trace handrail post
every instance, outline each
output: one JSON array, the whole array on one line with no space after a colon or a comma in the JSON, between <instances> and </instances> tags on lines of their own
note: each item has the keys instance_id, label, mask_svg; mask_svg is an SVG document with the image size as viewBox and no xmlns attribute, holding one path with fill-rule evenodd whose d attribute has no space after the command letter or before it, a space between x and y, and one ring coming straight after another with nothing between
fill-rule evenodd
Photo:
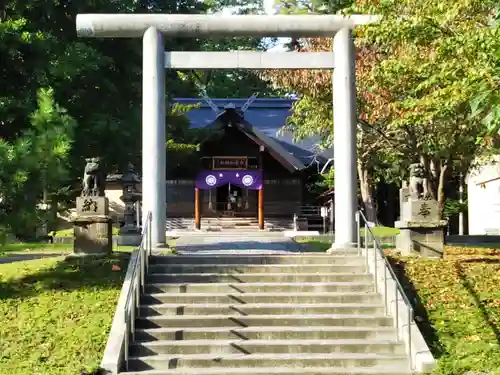
<instances>
[{"instance_id":1,"label":"handrail post","mask_svg":"<svg viewBox=\"0 0 500 375\"><path fill-rule=\"evenodd\" d=\"M357 248L358 256L360 256L361 252L361 244L360 223L360 216L359 211L357 211L355 216L357 233Z\"/></svg>"},{"instance_id":2,"label":"handrail post","mask_svg":"<svg viewBox=\"0 0 500 375\"><path fill-rule=\"evenodd\" d=\"M366 267L367 271L365 272L369 273L369 269L368 254L368 227L366 222L365 220L364 229L364 241L365 255L365 259Z\"/></svg>"},{"instance_id":3,"label":"handrail post","mask_svg":"<svg viewBox=\"0 0 500 375\"><path fill-rule=\"evenodd\" d=\"M125 330L124 338L122 343L124 346L124 364L127 371L129 367L130 347L130 341L135 342L135 321L141 314L140 308L141 304L141 292L144 293L146 285L146 277L149 265L149 257L152 252L152 238L151 234L152 216L149 211L146 217L142 230L141 237L141 242L136 251L138 252L134 266L126 301L124 314Z\"/></svg>"},{"instance_id":4,"label":"handrail post","mask_svg":"<svg viewBox=\"0 0 500 375\"><path fill-rule=\"evenodd\" d=\"M387 273L389 272L390 276L394 283L394 298L393 300L395 305L394 312L395 317L394 322L396 330L397 341L405 340L405 327L404 319L400 319L399 314L399 305L400 293L407 310L407 315L406 317L408 330L407 345L407 352L409 356L410 365L412 372L414 369L414 365L412 349L412 323L414 320L414 309L406 294L404 289L399 280L397 275L392 268L383 251L382 246L368 226L366 218L361 211L357 212L356 220L363 219L365 232L364 237L365 245L364 243L367 273L370 273L369 265L368 244L368 231L373 241L373 264L374 268L373 272L375 292L378 292L378 264L381 260L384 268L383 272L384 286L384 304L386 315L392 315L392 300L389 300L388 293L388 278ZM358 221L358 241L360 238L360 221ZM379 260L377 256L378 251L381 259ZM360 249L359 241L358 243L358 249ZM401 328L399 322L402 321Z\"/></svg>"},{"instance_id":5,"label":"handrail post","mask_svg":"<svg viewBox=\"0 0 500 375\"><path fill-rule=\"evenodd\" d=\"M152 216L151 214L149 215L148 230L147 228L148 234L147 232L148 239L149 249L149 254L151 255L152 250L153 246L152 241L152 233L151 229L152 221Z\"/></svg>"},{"instance_id":6,"label":"handrail post","mask_svg":"<svg viewBox=\"0 0 500 375\"><path fill-rule=\"evenodd\" d=\"M141 247L140 245L139 252L139 256L141 261L140 268L140 284L138 290L142 290L144 293L145 289L145 263L147 255L145 254L145 250L142 245Z\"/></svg>"},{"instance_id":7,"label":"handrail post","mask_svg":"<svg viewBox=\"0 0 500 375\"><path fill-rule=\"evenodd\" d=\"M411 333L411 323L414 319L414 311L412 307L409 307L408 310L408 350L410 361L410 366L411 370L414 370L412 354L412 350L411 339L412 338Z\"/></svg>"},{"instance_id":8,"label":"handrail post","mask_svg":"<svg viewBox=\"0 0 500 375\"><path fill-rule=\"evenodd\" d=\"M397 334L397 338L398 342L400 340L399 325L399 315L398 296L398 292L397 283L395 283L395 322Z\"/></svg>"},{"instance_id":9,"label":"handrail post","mask_svg":"<svg viewBox=\"0 0 500 375\"><path fill-rule=\"evenodd\" d=\"M387 275L387 269L388 265L385 261L384 263L384 303L386 316L389 315L388 300L388 294Z\"/></svg>"},{"instance_id":10,"label":"handrail post","mask_svg":"<svg viewBox=\"0 0 500 375\"><path fill-rule=\"evenodd\" d=\"M140 297L141 289L141 275L137 275L136 277L135 284L135 295L133 307L135 310L136 315L139 316ZM135 326L135 321L134 324Z\"/></svg>"},{"instance_id":11,"label":"handrail post","mask_svg":"<svg viewBox=\"0 0 500 375\"><path fill-rule=\"evenodd\" d=\"M373 239L373 251L374 255L373 259L374 263L374 285L375 291L377 294L378 290L378 274L377 255L377 245L374 237Z\"/></svg>"},{"instance_id":12,"label":"handrail post","mask_svg":"<svg viewBox=\"0 0 500 375\"><path fill-rule=\"evenodd\" d=\"M124 346L124 356L125 368L127 372L128 370L129 350L129 342L130 324L128 316L127 315L128 307L126 304L125 309L125 317L124 315L125 321L125 325Z\"/></svg>"}]
</instances>

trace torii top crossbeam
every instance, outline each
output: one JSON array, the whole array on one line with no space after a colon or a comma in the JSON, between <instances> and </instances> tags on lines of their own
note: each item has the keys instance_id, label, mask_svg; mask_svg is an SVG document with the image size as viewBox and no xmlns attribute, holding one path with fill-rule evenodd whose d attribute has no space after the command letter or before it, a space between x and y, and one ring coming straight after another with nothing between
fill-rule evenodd
<instances>
[{"instance_id":1,"label":"torii top crossbeam","mask_svg":"<svg viewBox=\"0 0 500 375\"><path fill-rule=\"evenodd\" d=\"M349 16L335 15L216 15L169 14L78 14L76 20L77 35L81 37L142 37L145 31L150 27L155 27L167 37L193 37L204 38L228 36L283 37L309 37L332 36L339 30L345 28L352 29L356 26L376 22L379 17L368 15L353 15Z\"/></svg>"}]
</instances>

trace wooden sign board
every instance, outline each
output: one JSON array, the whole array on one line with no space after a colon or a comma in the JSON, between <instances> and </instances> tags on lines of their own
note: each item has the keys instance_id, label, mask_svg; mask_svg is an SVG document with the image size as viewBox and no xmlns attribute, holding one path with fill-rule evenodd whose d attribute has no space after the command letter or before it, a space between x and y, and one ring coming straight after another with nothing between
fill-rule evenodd
<instances>
[{"instance_id":1,"label":"wooden sign board","mask_svg":"<svg viewBox=\"0 0 500 375\"><path fill-rule=\"evenodd\" d=\"M243 170L248 169L248 161L247 157L213 157L213 170Z\"/></svg>"}]
</instances>

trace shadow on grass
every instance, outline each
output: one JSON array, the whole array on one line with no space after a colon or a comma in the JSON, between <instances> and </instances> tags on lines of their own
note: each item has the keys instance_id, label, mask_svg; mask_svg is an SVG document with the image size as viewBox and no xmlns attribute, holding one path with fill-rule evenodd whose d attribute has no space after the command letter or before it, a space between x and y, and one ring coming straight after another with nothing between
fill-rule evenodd
<instances>
[{"instance_id":1,"label":"shadow on grass","mask_svg":"<svg viewBox=\"0 0 500 375\"><path fill-rule=\"evenodd\" d=\"M0 245L0 257L3 255L9 255L9 253L16 253L21 252L25 253L30 252L43 252L47 251L53 253L58 253L67 252L72 249L72 245L64 244L53 244L41 242L27 242L23 243L14 243L10 244Z\"/></svg>"},{"instance_id":2,"label":"shadow on grass","mask_svg":"<svg viewBox=\"0 0 500 375\"><path fill-rule=\"evenodd\" d=\"M413 305L415 316L415 321L432 353L436 359L447 353L439 340L437 332L430 322L426 309L419 296L416 288L406 274L406 262L402 260L387 256L389 262L403 288L406 295Z\"/></svg>"},{"instance_id":3,"label":"shadow on grass","mask_svg":"<svg viewBox=\"0 0 500 375\"><path fill-rule=\"evenodd\" d=\"M6 255L0 256L0 264L5 264L19 262L39 259L59 257L64 254L60 253L48 253L34 252L32 253L10 253Z\"/></svg>"},{"instance_id":4,"label":"shadow on grass","mask_svg":"<svg viewBox=\"0 0 500 375\"><path fill-rule=\"evenodd\" d=\"M33 296L48 291L68 291L90 289L113 289L120 288L123 282L123 276L126 271L130 254L128 253L115 253L105 257L93 257L67 258L34 273L23 277L5 281L0 283L0 301L2 300Z\"/></svg>"},{"instance_id":5,"label":"shadow on grass","mask_svg":"<svg viewBox=\"0 0 500 375\"><path fill-rule=\"evenodd\" d=\"M331 248L331 242L324 241L320 240L308 240L304 242L298 242L298 244L302 246L302 251L307 252L325 252L329 249Z\"/></svg>"},{"instance_id":6,"label":"shadow on grass","mask_svg":"<svg viewBox=\"0 0 500 375\"><path fill-rule=\"evenodd\" d=\"M468 263L491 264L500 264L500 258L496 259L491 259L487 258L483 259L479 258L474 258L472 259L464 260L456 263L455 268L458 275L462 284L472 298L477 307L480 311L485 321L489 326L496 337L498 344L500 344L500 330L496 323L490 316L486 307L479 296L474 287L474 284L468 279L463 267L463 265Z\"/></svg>"}]
</instances>

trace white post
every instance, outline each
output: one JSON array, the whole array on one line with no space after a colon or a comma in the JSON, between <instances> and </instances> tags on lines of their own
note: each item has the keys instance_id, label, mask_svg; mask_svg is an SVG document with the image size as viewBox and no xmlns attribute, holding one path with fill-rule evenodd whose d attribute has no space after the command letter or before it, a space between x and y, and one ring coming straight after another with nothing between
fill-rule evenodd
<instances>
[{"instance_id":1,"label":"white post","mask_svg":"<svg viewBox=\"0 0 500 375\"><path fill-rule=\"evenodd\" d=\"M149 27L143 35L143 60L142 127L143 131L142 148L142 168L143 172L142 185L142 193L143 205L142 210L144 226L146 223L146 215L150 210L152 214L151 237L152 247L164 245L166 241L165 225L166 221L166 156L165 123L165 71L163 34L153 27Z\"/></svg>"},{"instance_id":2,"label":"white post","mask_svg":"<svg viewBox=\"0 0 500 375\"><path fill-rule=\"evenodd\" d=\"M459 180L459 201L462 207L463 201L464 179L463 173L460 173ZM464 214L462 210L460 210L459 215L459 235L463 235L464 233Z\"/></svg>"},{"instance_id":3,"label":"white post","mask_svg":"<svg viewBox=\"0 0 500 375\"><path fill-rule=\"evenodd\" d=\"M357 168L356 133L357 119L356 104L355 67L355 48L350 29L345 28L340 30L334 35L333 48L335 56L335 69L333 75L334 147L335 191L335 239L334 248L343 248L354 245L357 239L355 217L357 205Z\"/></svg>"}]
</instances>

